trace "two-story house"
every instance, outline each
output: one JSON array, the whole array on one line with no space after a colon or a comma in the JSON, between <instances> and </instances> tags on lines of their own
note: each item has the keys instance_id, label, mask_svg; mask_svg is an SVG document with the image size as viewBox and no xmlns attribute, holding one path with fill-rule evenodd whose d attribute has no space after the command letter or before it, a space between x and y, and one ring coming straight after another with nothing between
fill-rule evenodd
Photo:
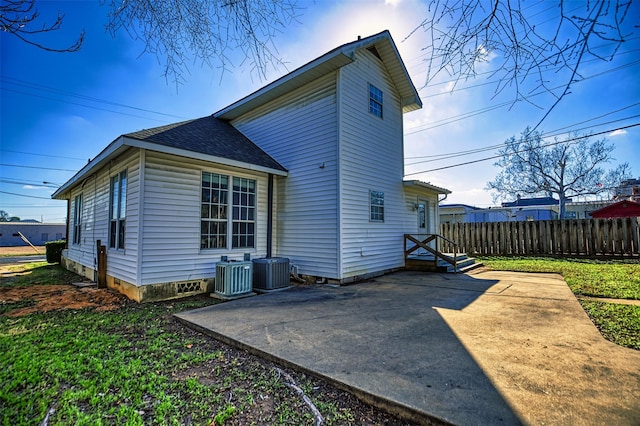
<instances>
[{"instance_id":1,"label":"two-story house","mask_svg":"<svg viewBox=\"0 0 640 426\"><path fill-rule=\"evenodd\" d=\"M63 263L72 270L94 279L97 267L97 240L106 246L108 285L139 301L163 299L209 291L220 256L241 260L247 252L253 258L278 256L289 258L300 274L340 283L351 282L404 267L404 233L436 233L438 228L438 195L450 191L419 181L403 181L403 114L423 106L388 30L378 34L340 46L210 116L122 135L53 194L53 198L69 200L69 245L63 253Z\"/></svg>"}]
</instances>

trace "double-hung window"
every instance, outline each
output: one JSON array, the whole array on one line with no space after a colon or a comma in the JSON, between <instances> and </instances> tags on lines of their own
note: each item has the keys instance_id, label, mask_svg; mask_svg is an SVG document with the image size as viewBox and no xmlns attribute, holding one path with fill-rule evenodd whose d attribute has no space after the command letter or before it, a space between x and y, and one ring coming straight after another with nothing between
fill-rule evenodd
<instances>
[{"instance_id":1,"label":"double-hung window","mask_svg":"<svg viewBox=\"0 0 640 426\"><path fill-rule=\"evenodd\" d=\"M256 185L255 180L233 177L233 211L232 248L250 248L254 247L255 233L255 223Z\"/></svg>"},{"instance_id":2,"label":"double-hung window","mask_svg":"<svg viewBox=\"0 0 640 426\"><path fill-rule=\"evenodd\" d=\"M215 248L222 249L251 248L255 248L256 196L256 181L251 179L235 177L208 172L202 172L201 224L201 241L200 248L205 249Z\"/></svg>"},{"instance_id":3,"label":"double-hung window","mask_svg":"<svg viewBox=\"0 0 640 426\"><path fill-rule=\"evenodd\" d=\"M372 84L369 84L369 112L378 117L383 119L383 92Z\"/></svg>"},{"instance_id":4,"label":"double-hung window","mask_svg":"<svg viewBox=\"0 0 640 426\"><path fill-rule=\"evenodd\" d=\"M125 170L111 177L110 186L110 223L109 248L121 249L125 248L126 209L127 177L127 171Z\"/></svg>"},{"instance_id":5,"label":"double-hung window","mask_svg":"<svg viewBox=\"0 0 640 426\"><path fill-rule=\"evenodd\" d=\"M371 190L369 196L370 194L370 222L384 222L384 192Z\"/></svg>"},{"instance_id":6,"label":"double-hung window","mask_svg":"<svg viewBox=\"0 0 640 426\"><path fill-rule=\"evenodd\" d=\"M81 239L82 217L82 194L80 194L75 197L74 202L74 208L73 231L73 244L81 244Z\"/></svg>"},{"instance_id":7,"label":"double-hung window","mask_svg":"<svg viewBox=\"0 0 640 426\"><path fill-rule=\"evenodd\" d=\"M229 181L228 176L206 172L202 172L201 218L201 248L225 248L227 245L227 234Z\"/></svg>"}]
</instances>

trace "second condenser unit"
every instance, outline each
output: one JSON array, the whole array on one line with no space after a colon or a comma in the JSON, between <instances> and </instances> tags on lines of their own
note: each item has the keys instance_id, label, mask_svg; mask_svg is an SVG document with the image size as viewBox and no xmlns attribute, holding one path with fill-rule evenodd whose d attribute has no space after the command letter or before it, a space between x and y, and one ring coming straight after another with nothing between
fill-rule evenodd
<instances>
[{"instance_id":1,"label":"second condenser unit","mask_svg":"<svg viewBox=\"0 0 640 426\"><path fill-rule=\"evenodd\" d=\"M269 290L286 287L290 286L289 263L289 259L280 257L276 258L265 258L253 259L253 287L257 289Z\"/></svg>"}]
</instances>

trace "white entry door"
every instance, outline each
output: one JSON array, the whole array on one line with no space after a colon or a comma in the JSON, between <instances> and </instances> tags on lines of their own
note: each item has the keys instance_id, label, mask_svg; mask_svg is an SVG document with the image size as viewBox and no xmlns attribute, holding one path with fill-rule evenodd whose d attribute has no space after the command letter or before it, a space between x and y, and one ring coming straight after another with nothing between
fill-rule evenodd
<instances>
[{"instance_id":1,"label":"white entry door","mask_svg":"<svg viewBox=\"0 0 640 426\"><path fill-rule=\"evenodd\" d=\"M418 233L421 234L421 239L425 238L425 234L430 234L431 232L430 221L429 202L428 200L418 199ZM420 249L418 254L427 254L426 250ZM434 243L433 241L427 244L431 247L434 247Z\"/></svg>"},{"instance_id":2,"label":"white entry door","mask_svg":"<svg viewBox=\"0 0 640 426\"><path fill-rule=\"evenodd\" d=\"M418 202L418 234L424 234L429 233L430 229L429 222L429 204L427 200L423 200L419 199Z\"/></svg>"}]
</instances>

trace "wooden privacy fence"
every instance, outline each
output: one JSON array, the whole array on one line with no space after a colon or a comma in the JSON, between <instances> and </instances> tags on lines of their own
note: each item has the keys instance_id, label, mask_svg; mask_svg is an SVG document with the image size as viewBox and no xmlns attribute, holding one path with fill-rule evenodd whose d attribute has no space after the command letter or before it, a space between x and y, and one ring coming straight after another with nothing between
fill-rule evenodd
<instances>
[{"instance_id":1,"label":"wooden privacy fence","mask_svg":"<svg viewBox=\"0 0 640 426\"><path fill-rule=\"evenodd\" d=\"M500 222L441 224L440 234L449 240L456 241L458 252L488 255L566 255L591 257L608 256L640 256L640 218L599 219L580 219L536 221ZM443 241L441 250L447 252L453 249Z\"/></svg>"}]
</instances>

